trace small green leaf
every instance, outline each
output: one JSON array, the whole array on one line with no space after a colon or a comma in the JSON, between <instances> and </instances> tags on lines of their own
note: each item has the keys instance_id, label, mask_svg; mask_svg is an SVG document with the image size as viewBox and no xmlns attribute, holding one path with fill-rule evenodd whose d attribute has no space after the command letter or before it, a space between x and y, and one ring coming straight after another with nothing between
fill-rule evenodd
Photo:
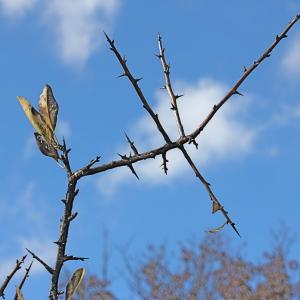
<instances>
[{"instance_id":1,"label":"small green leaf","mask_svg":"<svg viewBox=\"0 0 300 300\"><path fill-rule=\"evenodd\" d=\"M227 223L226 221L225 223L218 227L207 231L208 233L213 234L218 232L224 228Z\"/></svg>"}]
</instances>

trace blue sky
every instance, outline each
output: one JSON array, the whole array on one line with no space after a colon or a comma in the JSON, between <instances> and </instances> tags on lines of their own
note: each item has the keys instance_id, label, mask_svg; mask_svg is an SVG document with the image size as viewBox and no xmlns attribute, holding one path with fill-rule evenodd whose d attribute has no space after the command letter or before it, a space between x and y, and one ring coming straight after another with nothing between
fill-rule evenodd
<instances>
[{"instance_id":1,"label":"blue sky","mask_svg":"<svg viewBox=\"0 0 300 300\"><path fill-rule=\"evenodd\" d=\"M299 1L281 1L235 0L214 2L206 0L127 1L123 0L52 0L0 0L0 67L2 114L1 118L2 140L0 147L2 174L0 189L0 205L2 246L0 250L0 274L3 278L16 258L22 256L26 246L51 263L54 259L59 219L63 208L60 201L64 197L66 181L64 172L52 160L41 155L34 142L33 131L16 99L17 94L24 96L36 105L44 84L50 84L60 105L58 135L64 135L71 149L71 159L74 169L79 168L100 153L102 163L118 158L116 153L128 151L124 131L134 140L139 150L144 151L161 144L162 140L126 79L116 79L122 70L105 42L102 30L106 31L114 38L119 49L127 57L129 66L135 75L143 78L141 85L151 104L172 137L177 138L176 125L169 109L169 100L164 92L159 89L163 84L161 67L154 55L157 51L156 32L162 33L168 59L172 65L171 74L176 92L186 95L180 99L179 106L187 131L191 131L241 74L244 65L249 66L293 17L300 12ZM298 230L299 208L300 90L300 25L298 24L268 59L249 78L241 88L244 97L233 97L207 128L199 140L199 150L188 148L195 161L238 226L243 239L238 239L228 226L224 231L237 247L246 243L244 254L256 260L262 251L270 246L270 231L283 221L297 236ZM199 240L208 229L222 224L222 215L211 215L209 200L204 189L177 152L169 154L169 175L165 176L160 168L160 159L137 164L136 168L141 178L138 182L126 167L83 179L79 186L80 190L75 206L80 215L72 224L70 236L69 254L91 257L83 266L95 273L99 269L103 226L109 231L111 247L111 273L114 278L115 291L125 299L132 299L118 275L123 262L117 250L130 243L130 254L140 254L149 243L159 244L166 241L171 247L194 236ZM28 300L48 297L49 275L36 263L24 293ZM297 239L291 253L299 253L300 247ZM70 270L82 264L69 264Z\"/></svg>"}]
</instances>

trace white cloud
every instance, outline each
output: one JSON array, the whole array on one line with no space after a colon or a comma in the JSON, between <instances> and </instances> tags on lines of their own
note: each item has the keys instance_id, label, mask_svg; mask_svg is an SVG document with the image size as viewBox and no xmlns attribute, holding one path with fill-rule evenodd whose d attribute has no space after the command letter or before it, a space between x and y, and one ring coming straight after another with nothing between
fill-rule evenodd
<instances>
[{"instance_id":1,"label":"white cloud","mask_svg":"<svg viewBox=\"0 0 300 300\"><path fill-rule=\"evenodd\" d=\"M58 52L66 63L74 64L83 64L93 52L99 48L103 39L101 37L103 28L107 30L110 25L119 5L119 0L52 0L47 2L44 16L47 23L55 33Z\"/></svg>"},{"instance_id":2,"label":"white cloud","mask_svg":"<svg viewBox=\"0 0 300 300\"><path fill-rule=\"evenodd\" d=\"M5 14L12 17L24 15L26 13L30 10L34 8L34 7L37 2L37 0L0 0L0 4Z\"/></svg>"},{"instance_id":3,"label":"white cloud","mask_svg":"<svg viewBox=\"0 0 300 300\"><path fill-rule=\"evenodd\" d=\"M0 6L6 15L14 19L20 16L26 15L30 10L34 11L36 20L42 19L44 23L54 34L55 43L48 37L50 48L55 50L56 54L60 56L65 63L72 64L81 67L94 52L98 50L104 40L102 31L104 30L109 32L120 4L120 0L53 0L49 1L43 0L0 0ZM50 33L45 33L46 36Z\"/></svg>"},{"instance_id":4,"label":"white cloud","mask_svg":"<svg viewBox=\"0 0 300 300\"><path fill-rule=\"evenodd\" d=\"M199 147L197 151L193 146L189 146L188 151L194 159L201 167L211 165L219 162L237 158L248 153L252 148L255 137L255 130L251 129L246 123L242 121L242 116L246 109L249 103L249 98L245 97L235 97L219 111L203 132L198 139ZM210 111L215 103L220 100L227 90L226 86L216 81L208 79L204 79L198 81L195 85L191 85L183 83L176 83L176 90L183 91L184 97L179 100L179 109L181 113L183 123L187 134L196 128ZM164 175L160 167L161 161L160 156L154 160L148 160L137 165L136 169L141 178L151 184L163 184L183 175L188 169L187 164L180 153L176 150L168 153L167 157L169 161L169 172L168 177ZM162 144L162 140L156 128L148 116L140 119L133 126L132 135L138 148L146 150L156 147ZM174 115L170 109L170 101L165 93L159 92L157 95L158 101L154 109L158 114L161 121L166 130L173 139L179 137ZM120 168L101 178L98 185L100 190L105 193L110 194L115 191L121 182L130 180L130 176L134 180L133 176L127 168Z\"/></svg>"},{"instance_id":5,"label":"white cloud","mask_svg":"<svg viewBox=\"0 0 300 300\"><path fill-rule=\"evenodd\" d=\"M300 73L300 35L298 35L292 42L282 62L282 66L283 68L288 74L293 75L299 75Z\"/></svg>"}]
</instances>

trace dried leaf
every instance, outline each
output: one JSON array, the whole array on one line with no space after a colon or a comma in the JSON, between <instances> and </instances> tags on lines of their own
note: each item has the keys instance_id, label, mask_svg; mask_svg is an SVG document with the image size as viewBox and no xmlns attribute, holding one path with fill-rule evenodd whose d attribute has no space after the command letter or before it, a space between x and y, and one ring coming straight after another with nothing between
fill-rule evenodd
<instances>
[{"instance_id":1,"label":"dried leaf","mask_svg":"<svg viewBox=\"0 0 300 300\"><path fill-rule=\"evenodd\" d=\"M225 223L218 227L207 231L207 232L211 234L216 233L223 229L227 223L226 221Z\"/></svg>"},{"instance_id":2,"label":"dried leaf","mask_svg":"<svg viewBox=\"0 0 300 300\"><path fill-rule=\"evenodd\" d=\"M41 95L40 94L39 107L40 113L41 113L44 119L47 124L52 130L54 132L56 125L57 120L57 116L59 108L58 104L55 99L51 88L49 85L45 85L45 86Z\"/></svg>"},{"instance_id":3,"label":"dried leaf","mask_svg":"<svg viewBox=\"0 0 300 300\"><path fill-rule=\"evenodd\" d=\"M19 287L17 287L16 290L17 300L25 300L25 299Z\"/></svg>"},{"instance_id":4,"label":"dried leaf","mask_svg":"<svg viewBox=\"0 0 300 300\"><path fill-rule=\"evenodd\" d=\"M43 117L24 97L20 96L17 97L26 115L29 120L38 133L42 135L49 144L53 145L53 147L58 148L58 145L55 138L53 130L48 126Z\"/></svg>"},{"instance_id":5,"label":"dried leaf","mask_svg":"<svg viewBox=\"0 0 300 300\"><path fill-rule=\"evenodd\" d=\"M59 157L58 153L55 147L50 144L46 141L42 135L37 132L34 132L35 137L38 147L43 154L50 157L54 158L57 162L59 158Z\"/></svg>"},{"instance_id":6,"label":"dried leaf","mask_svg":"<svg viewBox=\"0 0 300 300\"><path fill-rule=\"evenodd\" d=\"M80 284L85 273L85 269L83 268L79 268L81 269L77 269L73 274L67 285L66 290L66 295L65 300L72 300L72 295L73 295Z\"/></svg>"},{"instance_id":7,"label":"dried leaf","mask_svg":"<svg viewBox=\"0 0 300 300\"><path fill-rule=\"evenodd\" d=\"M221 207L219 203L215 201L212 201L212 212L213 214L217 212L219 210L220 210Z\"/></svg>"}]
</instances>

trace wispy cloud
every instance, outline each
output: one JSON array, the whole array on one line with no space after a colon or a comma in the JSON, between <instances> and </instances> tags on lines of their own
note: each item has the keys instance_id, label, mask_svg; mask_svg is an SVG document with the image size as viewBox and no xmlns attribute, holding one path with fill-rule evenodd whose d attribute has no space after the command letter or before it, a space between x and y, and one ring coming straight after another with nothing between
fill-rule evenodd
<instances>
[{"instance_id":1,"label":"wispy cloud","mask_svg":"<svg viewBox=\"0 0 300 300\"><path fill-rule=\"evenodd\" d=\"M119 0L53 0L47 2L44 16L47 23L55 34L57 47L61 56L66 63L75 64L83 64L89 57L92 53L100 47L101 43L100 35L102 30L110 27L114 16L119 6Z\"/></svg>"},{"instance_id":2,"label":"wispy cloud","mask_svg":"<svg viewBox=\"0 0 300 300\"><path fill-rule=\"evenodd\" d=\"M36 234L38 228L43 234L47 227L44 225L45 215L47 208L47 204L43 202L43 198L39 195L37 193L36 185L34 181L29 181L24 187L17 195L15 192L5 197L1 197L0 206L0 216L3 221L9 223L7 224L13 225L16 220L22 220L23 224L27 224L26 228L29 229L33 228Z\"/></svg>"},{"instance_id":3,"label":"wispy cloud","mask_svg":"<svg viewBox=\"0 0 300 300\"><path fill-rule=\"evenodd\" d=\"M287 74L294 75L300 75L300 35L298 34L299 35L295 37L291 43L289 48L282 62L282 66L284 70Z\"/></svg>"},{"instance_id":4,"label":"wispy cloud","mask_svg":"<svg viewBox=\"0 0 300 300\"><path fill-rule=\"evenodd\" d=\"M37 21L42 19L44 25L53 33L51 38L48 31L44 35L48 35L49 45L65 63L74 65L81 68L91 55L102 45L103 39L102 30L110 31L112 25L120 5L120 0L53 0L49 1L43 0L0 0L0 6L5 14L9 17L13 19L17 17L23 16L30 11L33 11Z\"/></svg>"},{"instance_id":5,"label":"wispy cloud","mask_svg":"<svg viewBox=\"0 0 300 300\"><path fill-rule=\"evenodd\" d=\"M189 147L189 152L196 162L203 166L207 166L230 159L235 159L244 155L251 151L255 138L255 130L250 128L243 120L242 116L245 112L249 104L249 98L245 97L238 97L234 99L218 113L198 139L199 145L198 151L193 147ZM225 94L227 87L222 83L209 79L201 79L194 85L183 83L176 83L176 90L183 91L185 96L179 100L179 107L184 125L186 129L187 133L192 131L204 118L209 112L217 101ZM187 165L181 154L176 151L168 152L169 168L169 175L165 176L160 168L161 158L144 162L137 165L136 169L141 178L151 184L163 184L184 175L187 169ZM137 146L141 149L149 150L162 144L162 140L156 128L148 117L143 117L134 124L131 131ZM162 123L171 137L176 139L178 132L174 116L170 108L170 103L166 93L158 92L157 97L158 101L154 109L158 114ZM116 190L120 183L130 180L131 172L125 168L115 171L102 178L98 185L99 189L105 193L109 194Z\"/></svg>"},{"instance_id":6,"label":"wispy cloud","mask_svg":"<svg viewBox=\"0 0 300 300\"><path fill-rule=\"evenodd\" d=\"M3 232L5 241L5 245L0 250L0 276L4 276L11 270L15 263L16 259L26 254L26 247L37 253L50 264L54 261L56 248L51 237L45 222L48 204L38 200L41 196L37 194L37 189L34 182L28 182L21 192L14 198L13 193L7 197L1 197L0 208L0 216L3 223L5 223L8 230L7 234ZM34 265L33 272L37 272L41 271L41 267L38 263ZM20 226L24 229L21 237L18 228Z\"/></svg>"},{"instance_id":7,"label":"wispy cloud","mask_svg":"<svg viewBox=\"0 0 300 300\"><path fill-rule=\"evenodd\" d=\"M34 8L34 7L37 2L37 0L0 0L0 5L4 13L7 15L15 18L16 16L19 17L25 14L29 11Z\"/></svg>"}]
</instances>

